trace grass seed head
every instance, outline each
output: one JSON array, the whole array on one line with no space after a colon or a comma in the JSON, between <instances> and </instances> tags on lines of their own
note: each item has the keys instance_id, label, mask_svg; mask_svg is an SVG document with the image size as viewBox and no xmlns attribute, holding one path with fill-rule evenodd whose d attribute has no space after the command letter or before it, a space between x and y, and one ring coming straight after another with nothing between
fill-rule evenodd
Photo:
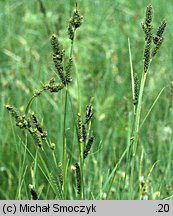
<instances>
[{"instance_id":1,"label":"grass seed head","mask_svg":"<svg viewBox=\"0 0 173 216\"><path fill-rule=\"evenodd\" d=\"M32 200L38 200L38 195L36 191L33 186L34 185L29 184L30 193L31 193Z\"/></svg>"},{"instance_id":2,"label":"grass seed head","mask_svg":"<svg viewBox=\"0 0 173 216\"><path fill-rule=\"evenodd\" d=\"M48 83L43 85L43 89L46 90L50 91L50 92L54 93L58 92L63 89L65 85L62 83L54 83L56 82L51 79Z\"/></svg>"},{"instance_id":3,"label":"grass seed head","mask_svg":"<svg viewBox=\"0 0 173 216\"><path fill-rule=\"evenodd\" d=\"M167 21L163 20L159 27L158 28L158 29L156 33L157 34L153 36L153 41L155 46L154 47L152 50L152 57L154 57L157 53L164 40L163 34L165 30L166 26L166 22Z\"/></svg>"},{"instance_id":4,"label":"grass seed head","mask_svg":"<svg viewBox=\"0 0 173 216\"><path fill-rule=\"evenodd\" d=\"M80 194L81 190L81 179L80 168L78 163L75 164L76 172L76 183L77 189L77 193Z\"/></svg>"},{"instance_id":5,"label":"grass seed head","mask_svg":"<svg viewBox=\"0 0 173 216\"><path fill-rule=\"evenodd\" d=\"M147 6L145 20L143 24L142 22L142 28L145 34L145 40L147 41L152 35L152 28L154 27L152 27L153 11L152 5L151 4Z\"/></svg>"},{"instance_id":6,"label":"grass seed head","mask_svg":"<svg viewBox=\"0 0 173 216\"><path fill-rule=\"evenodd\" d=\"M77 126L78 140L79 143L83 142L82 128L82 120L81 113L78 113Z\"/></svg>"},{"instance_id":7,"label":"grass seed head","mask_svg":"<svg viewBox=\"0 0 173 216\"><path fill-rule=\"evenodd\" d=\"M86 124L89 123L89 122L93 116L93 105L92 107L93 99L95 98L91 97L90 99L90 103L86 108L86 113L85 118L86 118L85 122Z\"/></svg>"},{"instance_id":8,"label":"grass seed head","mask_svg":"<svg viewBox=\"0 0 173 216\"><path fill-rule=\"evenodd\" d=\"M66 82L68 85L71 81L72 83L71 72L73 64L73 60L70 56L68 63L67 63L65 71L66 71Z\"/></svg>"},{"instance_id":9,"label":"grass seed head","mask_svg":"<svg viewBox=\"0 0 173 216\"><path fill-rule=\"evenodd\" d=\"M139 84L140 86L139 81L139 79L137 73L135 73L134 76L134 99L133 104L136 106L138 102L139 90Z\"/></svg>"},{"instance_id":10,"label":"grass seed head","mask_svg":"<svg viewBox=\"0 0 173 216\"><path fill-rule=\"evenodd\" d=\"M69 38L72 40L74 40L74 36L76 29L80 27L83 21L83 16L81 16L78 10L77 3L76 4L76 8L75 8L72 16L69 21L68 32Z\"/></svg>"},{"instance_id":11,"label":"grass seed head","mask_svg":"<svg viewBox=\"0 0 173 216\"><path fill-rule=\"evenodd\" d=\"M88 141L85 149L83 154L84 160L88 155L88 154L92 146L94 140L94 136L91 136Z\"/></svg>"},{"instance_id":12,"label":"grass seed head","mask_svg":"<svg viewBox=\"0 0 173 216\"><path fill-rule=\"evenodd\" d=\"M33 129L31 126L28 130L33 138L36 144L39 148L42 148L42 139L40 134L36 128Z\"/></svg>"}]
</instances>

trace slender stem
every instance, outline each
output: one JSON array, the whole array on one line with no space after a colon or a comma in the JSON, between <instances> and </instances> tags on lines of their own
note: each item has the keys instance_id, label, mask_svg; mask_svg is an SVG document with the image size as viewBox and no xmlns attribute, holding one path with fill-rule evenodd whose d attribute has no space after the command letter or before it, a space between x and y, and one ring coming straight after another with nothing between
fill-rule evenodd
<instances>
[{"instance_id":1,"label":"slender stem","mask_svg":"<svg viewBox=\"0 0 173 216\"><path fill-rule=\"evenodd\" d=\"M134 134L133 149L133 154L135 157L137 147L138 139L139 132L139 128L141 113L142 101L144 90L145 83L147 75L147 73L142 73L142 75L140 87L138 102L136 114L134 129Z\"/></svg>"},{"instance_id":2,"label":"slender stem","mask_svg":"<svg viewBox=\"0 0 173 216\"><path fill-rule=\"evenodd\" d=\"M68 90L68 86L66 85L65 99L64 112L64 124L63 139L63 187L64 199L66 199L67 191L66 183L67 177L66 179L67 175L67 149L66 134L66 119L67 103L67 98Z\"/></svg>"},{"instance_id":3,"label":"slender stem","mask_svg":"<svg viewBox=\"0 0 173 216\"><path fill-rule=\"evenodd\" d=\"M65 99L64 112L64 123L63 140L63 187L64 199L68 198L67 197L67 147L66 130L66 122L67 110L67 106L68 90L68 85L66 85ZM70 58L72 58L73 52L74 40L72 40L71 43L70 54Z\"/></svg>"},{"instance_id":4,"label":"slender stem","mask_svg":"<svg viewBox=\"0 0 173 216\"><path fill-rule=\"evenodd\" d=\"M128 37L128 41L129 53L129 58L130 64L131 78L132 92L132 97L134 103L135 97L135 91L134 76L133 65L132 61L131 48L130 44L130 40ZM135 107L137 106L134 106L134 114L135 112Z\"/></svg>"},{"instance_id":5,"label":"slender stem","mask_svg":"<svg viewBox=\"0 0 173 216\"><path fill-rule=\"evenodd\" d=\"M79 145L80 145L79 149L80 147L80 169L81 185L81 189L80 198L81 200L85 199L84 190L84 179L83 175L84 163L83 155L84 147L84 143L82 142L81 141ZM78 95L78 113L81 113L81 102L80 87L79 75L76 63L75 65L75 69L77 81ZM73 49L73 44L74 38L71 45L71 50L70 54L72 55ZM75 34L74 37L75 39Z\"/></svg>"}]
</instances>

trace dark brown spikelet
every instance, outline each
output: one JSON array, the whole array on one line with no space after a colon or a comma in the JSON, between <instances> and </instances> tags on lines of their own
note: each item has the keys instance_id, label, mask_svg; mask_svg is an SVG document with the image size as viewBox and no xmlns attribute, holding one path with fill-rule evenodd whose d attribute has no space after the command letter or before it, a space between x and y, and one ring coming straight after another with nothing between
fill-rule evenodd
<instances>
[{"instance_id":1,"label":"dark brown spikelet","mask_svg":"<svg viewBox=\"0 0 173 216\"><path fill-rule=\"evenodd\" d=\"M38 195L36 191L32 185L29 185L30 192L31 194L32 200L38 200Z\"/></svg>"},{"instance_id":2,"label":"dark brown spikelet","mask_svg":"<svg viewBox=\"0 0 173 216\"><path fill-rule=\"evenodd\" d=\"M147 6L146 15L145 21L146 25L151 26L152 24L153 12L153 8L151 4L150 4Z\"/></svg>"},{"instance_id":3,"label":"dark brown spikelet","mask_svg":"<svg viewBox=\"0 0 173 216\"><path fill-rule=\"evenodd\" d=\"M152 48L152 52L151 56L154 57L157 53L160 47L163 42L164 38L162 36L161 39L160 37L158 41L157 39L157 45L156 43L153 49Z\"/></svg>"},{"instance_id":4,"label":"dark brown spikelet","mask_svg":"<svg viewBox=\"0 0 173 216\"><path fill-rule=\"evenodd\" d=\"M72 41L74 38L75 30L81 26L83 20L83 16L81 16L78 10L77 3L76 4L76 8L75 8L72 16L69 21L68 32L69 37Z\"/></svg>"},{"instance_id":5,"label":"dark brown spikelet","mask_svg":"<svg viewBox=\"0 0 173 216\"><path fill-rule=\"evenodd\" d=\"M93 101L93 97L90 98L90 103L86 108L86 118L85 122L86 124L89 123L89 122L93 116L93 109L92 105Z\"/></svg>"},{"instance_id":6,"label":"dark brown spikelet","mask_svg":"<svg viewBox=\"0 0 173 216\"><path fill-rule=\"evenodd\" d=\"M152 34L152 26L153 10L152 6L151 4L147 6L146 13L145 21L146 22L142 23L142 27L145 34L145 40L146 42L145 41L144 56L144 72L147 73L150 63L151 59L151 50Z\"/></svg>"},{"instance_id":7,"label":"dark brown spikelet","mask_svg":"<svg viewBox=\"0 0 173 216\"><path fill-rule=\"evenodd\" d=\"M65 76L63 66L63 50L61 50L59 42L55 34L53 34L51 38L51 42L53 51L53 61L58 74L61 80L64 85L66 84Z\"/></svg>"},{"instance_id":8,"label":"dark brown spikelet","mask_svg":"<svg viewBox=\"0 0 173 216\"><path fill-rule=\"evenodd\" d=\"M43 130L43 129L35 114L34 111L31 115L31 119L34 125L40 134L41 138L43 139L47 137L47 131Z\"/></svg>"},{"instance_id":9,"label":"dark brown spikelet","mask_svg":"<svg viewBox=\"0 0 173 216\"><path fill-rule=\"evenodd\" d=\"M15 107L8 105L6 105L7 110L8 110L11 115L15 120L16 124L16 126L22 129L26 129L28 126L28 122L25 115L20 115L17 111Z\"/></svg>"},{"instance_id":10,"label":"dark brown spikelet","mask_svg":"<svg viewBox=\"0 0 173 216\"><path fill-rule=\"evenodd\" d=\"M160 47L163 42L164 39L163 34L165 30L166 26L166 22L167 21L163 20L158 29L155 36L153 36L153 41L155 45L152 51L152 57L154 57L157 53Z\"/></svg>"},{"instance_id":11,"label":"dark brown spikelet","mask_svg":"<svg viewBox=\"0 0 173 216\"><path fill-rule=\"evenodd\" d=\"M87 133L86 126L83 122L82 127L82 134L83 142L86 143Z\"/></svg>"},{"instance_id":12,"label":"dark brown spikelet","mask_svg":"<svg viewBox=\"0 0 173 216\"><path fill-rule=\"evenodd\" d=\"M94 136L91 136L88 141L85 149L83 155L84 160L86 157L87 157L90 150L92 146L94 140Z\"/></svg>"},{"instance_id":13,"label":"dark brown spikelet","mask_svg":"<svg viewBox=\"0 0 173 216\"><path fill-rule=\"evenodd\" d=\"M139 85L139 79L137 73L135 73L134 76L134 95L135 93L134 98L133 104L136 106L138 102L139 91L139 87L140 83Z\"/></svg>"},{"instance_id":14,"label":"dark brown spikelet","mask_svg":"<svg viewBox=\"0 0 173 216\"><path fill-rule=\"evenodd\" d=\"M82 114L78 113L77 126L78 140L79 143L83 142L82 129L82 120L81 115Z\"/></svg>"},{"instance_id":15,"label":"dark brown spikelet","mask_svg":"<svg viewBox=\"0 0 173 216\"><path fill-rule=\"evenodd\" d=\"M77 189L77 193L80 194L81 190L81 181L80 168L78 164L78 163L75 164L76 172L76 183Z\"/></svg>"},{"instance_id":16,"label":"dark brown spikelet","mask_svg":"<svg viewBox=\"0 0 173 216\"><path fill-rule=\"evenodd\" d=\"M28 128L29 133L30 133L34 140L36 144L39 148L42 148L42 139L40 134L36 128L33 129L31 126L30 128Z\"/></svg>"},{"instance_id":17,"label":"dark brown spikelet","mask_svg":"<svg viewBox=\"0 0 173 216\"><path fill-rule=\"evenodd\" d=\"M166 26L166 22L167 21L163 20L158 28L157 32L156 33L157 38L158 37L162 37L163 34L165 30ZM157 42L156 41L156 43L157 43Z\"/></svg>"},{"instance_id":18,"label":"dark brown spikelet","mask_svg":"<svg viewBox=\"0 0 173 216\"><path fill-rule=\"evenodd\" d=\"M6 105L7 110L10 112L11 116L17 120L19 118L19 114L18 113L14 107L9 105Z\"/></svg>"},{"instance_id":19,"label":"dark brown spikelet","mask_svg":"<svg viewBox=\"0 0 173 216\"><path fill-rule=\"evenodd\" d=\"M145 44L144 55L144 72L147 73L150 63L151 57L151 41L147 41L146 46Z\"/></svg>"},{"instance_id":20,"label":"dark brown spikelet","mask_svg":"<svg viewBox=\"0 0 173 216\"><path fill-rule=\"evenodd\" d=\"M148 38L150 38L152 34L152 25L153 13L153 9L151 4L147 6L145 20L143 24L142 22L142 28L145 34L145 39L147 42Z\"/></svg>"}]
</instances>

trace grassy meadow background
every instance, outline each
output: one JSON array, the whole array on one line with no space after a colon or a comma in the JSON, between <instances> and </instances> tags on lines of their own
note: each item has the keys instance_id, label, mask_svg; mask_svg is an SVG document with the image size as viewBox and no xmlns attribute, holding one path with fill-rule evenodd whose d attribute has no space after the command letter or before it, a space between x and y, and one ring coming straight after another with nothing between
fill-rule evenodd
<instances>
[{"instance_id":1,"label":"grassy meadow background","mask_svg":"<svg viewBox=\"0 0 173 216\"><path fill-rule=\"evenodd\" d=\"M74 46L74 56L80 82L81 106L83 115L92 95L93 97L94 116L91 126L95 139L90 153L85 162L84 171L85 199L141 199L141 184L145 182L146 189L143 196L148 199L173 199L173 110L172 106L173 94L173 84L171 85L173 78L173 33L172 29L173 19L173 6L172 1L154 0L150 1L126 0L78 0L79 12L84 16L83 24L77 31ZM5 108L6 103L12 105L23 113L34 91L38 89L53 76L55 71L52 59L52 51L50 40L52 33L56 33L68 55L70 48L70 41L67 34L68 21L72 14L75 4L75 0L43 0L46 11L46 18L42 13L37 0L0 0L0 146L0 199L32 199L28 186L34 182L40 199L58 199L39 167L40 160L34 159L36 148L31 137L15 126L15 123ZM143 120L160 92L164 89L143 125L140 131L137 153L134 162L134 174L131 173L131 159L128 153L120 160L130 140L133 117L133 104L132 100L128 39L130 39L133 64L133 68L140 78L143 68L144 34L141 27L141 23L144 19L146 7L151 2L154 9L154 19L153 23L155 32L162 19L166 18L167 24L164 42L152 64L147 78L142 106L141 121ZM55 154L57 161L62 161L64 104L65 95L63 91L56 94L46 92L34 101L31 108L42 122L48 133L48 140L56 145ZM67 149L69 160L67 176L67 199L78 199L75 186L75 177L73 166L79 154L75 131L75 123L77 116L78 87L75 70L72 74L73 81L69 88L70 96L68 103L66 116L67 142ZM48 169L53 173L50 152L45 146L46 157L44 158ZM117 166L116 173L109 195L107 196L109 188L112 170ZM25 148L26 143L31 155ZM73 106L73 111L70 105L70 99Z\"/></svg>"}]
</instances>

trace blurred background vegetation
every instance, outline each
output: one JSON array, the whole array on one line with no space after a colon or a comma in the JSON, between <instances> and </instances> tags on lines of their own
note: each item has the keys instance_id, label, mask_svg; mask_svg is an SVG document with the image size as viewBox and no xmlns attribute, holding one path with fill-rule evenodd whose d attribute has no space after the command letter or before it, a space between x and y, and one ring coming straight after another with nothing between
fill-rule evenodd
<instances>
[{"instance_id":1,"label":"blurred background vegetation","mask_svg":"<svg viewBox=\"0 0 173 216\"><path fill-rule=\"evenodd\" d=\"M83 112L88 103L90 96L94 96L94 120L92 128L96 137L92 152L91 160L87 162L88 166L86 181L91 191L96 194L100 192L100 187L103 183L127 146L128 130L128 119L133 111L128 45L128 38L130 38L133 64L134 70L140 77L143 70L143 59L144 35L141 26L145 13L146 6L151 2L154 9L154 31L165 17L167 25L164 42L158 54L152 63L146 86L142 110L142 119L144 118L162 88L166 87L157 102L141 130L139 144L144 147L143 176L146 176L154 162L158 161L150 179L150 188L148 194L150 199L162 199L173 195L173 178L171 172L173 165L173 137L172 130L173 126L171 105L173 93L173 86L171 90L171 82L173 78L173 48L172 43L173 33L172 28L173 18L172 14L173 8L172 1L154 0L150 1L144 0L104 0L78 0L79 9L84 18L83 24L77 32L74 48L74 54L80 80L82 107ZM28 200L28 185L31 181L30 168L32 160L29 156L25 161L26 165L25 175L20 169L22 161L23 147L20 140L25 138L11 119L8 112L4 109L5 104L11 104L23 111L35 90L40 89L41 85L54 76L54 69L50 39L52 33L56 33L67 54L70 48L70 41L67 34L68 22L74 8L76 0L43 0L46 11L46 16L42 11L38 0L0 0L0 111L0 199L15 199L20 178L24 175L24 185L19 198ZM38 115L48 131L49 139L57 145L57 155L61 160L62 142L63 136L62 123L64 106L63 99L63 93L51 94L46 92L32 104L32 108ZM119 167L112 191L111 199L128 199L128 174L127 174L125 190L122 185L127 160L123 160ZM72 76L73 81L70 87L70 92L74 107L77 113L77 89L75 71ZM139 178L139 162L141 155L141 150L139 149L136 167L136 174ZM69 108L68 119L68 127L72 124L72 114ZM134 191L134 198L138 198L138 191ZM69 145L73 133L69 132ZM38 175L40 179L40 186L45 181ZM89 199L95 196L88 195ZM136 185L140 184L136 179ZM55 198L50 195L50 199Z\"/></svg>"}]
</instances>

